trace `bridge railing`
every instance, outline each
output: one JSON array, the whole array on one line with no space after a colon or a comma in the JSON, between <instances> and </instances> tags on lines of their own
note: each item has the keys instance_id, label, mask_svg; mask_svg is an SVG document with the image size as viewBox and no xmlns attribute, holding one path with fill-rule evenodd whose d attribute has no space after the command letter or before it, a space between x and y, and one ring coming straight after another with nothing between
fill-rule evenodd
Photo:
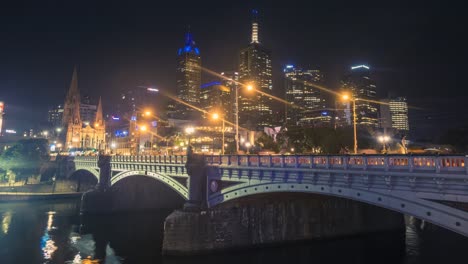
<instances>
[{"instance_id":1,"label":"bridge railing","mask_svg":"<svg viewBox=\"0 0 468 264\"><path fill-rule=\"evenodd\" d=\"M266 167L299 168L336 169L397 171L406 171L410 172L415 171L448 172L464 172L468 174L468 169L467 164L468 160L468 156L437 156L389 155L293 155L216 155L212 156L204 156L207 164L215 165L232 166Z\"/></svg>"},{"instance_id":2,"label":"bridge railing","mask_svg":"<svg viewBox=\"0 0 468 264\"><path fill-rule=\"evenodd\" d=\"M152 163L173 164L185 164L187 160L187 156L175 155L168 156L162 155L155 156L149 155L136 155L132 156L113 156L111 162L130 163Z\"/></svg>"}]
</instances>

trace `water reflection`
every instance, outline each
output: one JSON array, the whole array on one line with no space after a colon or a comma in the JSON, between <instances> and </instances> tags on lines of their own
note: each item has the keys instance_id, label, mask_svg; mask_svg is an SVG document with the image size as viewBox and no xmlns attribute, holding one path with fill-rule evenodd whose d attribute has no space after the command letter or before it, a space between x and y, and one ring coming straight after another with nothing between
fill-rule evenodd
<instances>
[{"instance_id":1,"label":"water reflection","mask_svg":"<svg viewBox=\"0 0 468 264\"><path fill-rule=\"evenodd\" d=\"M3 212L2 219L2 224L1 226L3 234L6 235L8 234L9 228L11 223L12 215L12 211L8 211L4 213Z\"/></svg>"},{"instance_id":2,"label":"water reflection","mask_svg":"<svg viewBox=\"0 0 468 264\"><path fill-rule=\"evenodd\" d=\"M163 235L163 221L171 211L158 211L150 213L134 213L115 215L79 217L79 201L49 201L47 202L0 204L1 229L0 236L0 263L39 263L62 264L97 263L104 264L139 263L187 264L200 263L206 264L255 263L275 263L279 262L299 264L306 263L356 264L375 263L409 264L462 263L455 261L465 257L465 252L468 247L468 239L437 227L425 225L421 231L422 224L408 225L405 233L372 234L368 236L300 243L279 247L261 248L245 251L219 253L202 256L180 257L161 257L161 250Z\"/></svg>"},{"instance_id":3,"label":"water reflection","mask_svg":"<svg viewBox=\"0 0 468 264\"><path fill-rule=\"evenodd\" d=\"M55 213L55 212L52 211L47 213L48 215L47 226L45 230L44 234L41 238L41 248L43 252L43 259L47 261L43 263L48 263L48 260L52 259L53 252L54 253L57 249L57 245L56 247L55 242L52 238L49 233L52 230L53 226L53 221Z\"/></svg>"}]
</instances>

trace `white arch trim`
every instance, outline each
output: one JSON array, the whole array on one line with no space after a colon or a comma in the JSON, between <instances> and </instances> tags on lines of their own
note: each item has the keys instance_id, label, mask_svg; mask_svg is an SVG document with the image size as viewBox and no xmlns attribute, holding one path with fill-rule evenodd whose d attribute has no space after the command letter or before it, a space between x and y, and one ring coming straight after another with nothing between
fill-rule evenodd
<instances>
[{"instance_id":1,"label":"white arch trim","mask_svg":"<svg viewBox=\"0 0 468 264\"><path fill-rule=\"evenodd\" d=\"M166 175L152 172L148 171L125 171L117 174L111 178L111 186L112 186L121 180L124 179L128 177L137 176L143 176L151 178L159 181L165 184L181 195L185 200L188 200L188 188L184 186L173 178Z\"/></svg>"},{"instance_id":2,"label":"white arch trim","mask_svg":"<svg viewBox=\"0 0 468 264\"><path fill-rule=\"evenodd\" d=\"M397 191L387 192L379 192L335 186L323 185L318 185L303 183L268 183L251 185L247 183L242 183L237 185L229 187L219 192L212 194L208 197L208 206L213 207L219 204L232 200L251 195L269 193L290 192L320 194L344 198L362 202L413 216L453 231L462 235L468 237L468 212L456 209L445 205L415 197L405 197L408 195Z\"/></svg>"}]
</instances>

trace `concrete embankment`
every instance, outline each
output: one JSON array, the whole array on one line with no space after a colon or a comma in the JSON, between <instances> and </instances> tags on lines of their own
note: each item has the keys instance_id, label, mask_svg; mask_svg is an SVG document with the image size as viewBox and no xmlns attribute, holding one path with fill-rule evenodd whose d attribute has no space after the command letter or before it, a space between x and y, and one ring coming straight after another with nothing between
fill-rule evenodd
<instances>
[{"instance_id":1,"label":"concrete embankment","mask_svg":"<svg viewBox=\"0 0 468 264\"><path fill-rule=\"evenodd\" d=\"M80 198L82 195L82 193L72 192L74 193L34 193L14 192L0 192L0 202L8 202L25 201L29 201L44 200L53 199L76 198Z\"/></svg>"}]
</instances>

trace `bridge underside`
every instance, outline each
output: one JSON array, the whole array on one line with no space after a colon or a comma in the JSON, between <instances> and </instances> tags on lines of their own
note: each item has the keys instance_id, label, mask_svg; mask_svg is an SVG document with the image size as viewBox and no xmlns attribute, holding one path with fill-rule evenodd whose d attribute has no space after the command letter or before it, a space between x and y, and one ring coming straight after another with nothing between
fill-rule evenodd
<instances>
[{"instance_id":1,"label":"bridge underside","mask_svg":"<svg viewBox=\"0 0 468 264\"><path fill-rule=\"evenodd\" d=\"M315 182L299 182L295 181L287 182L281 181L277 182L269 180L261 181L235 182L232 178L224 184L221 178L219 181L210 181L211 192L209 196L208 203L209 207L215 207L224 203L241 198L260 194L291 193L318 194L329 196L344 198L373 205L416 217L442 227L453 231L468 237L468 213L459 209L445 205L439 202L420 198L416 194L410 195L406 192L395 190L381 190L370 188L365 189L355 188L349 185L342 186L335 184L322 184ZM218 187L219 191L213 192Z\"/></svg>"}]
</instances>

